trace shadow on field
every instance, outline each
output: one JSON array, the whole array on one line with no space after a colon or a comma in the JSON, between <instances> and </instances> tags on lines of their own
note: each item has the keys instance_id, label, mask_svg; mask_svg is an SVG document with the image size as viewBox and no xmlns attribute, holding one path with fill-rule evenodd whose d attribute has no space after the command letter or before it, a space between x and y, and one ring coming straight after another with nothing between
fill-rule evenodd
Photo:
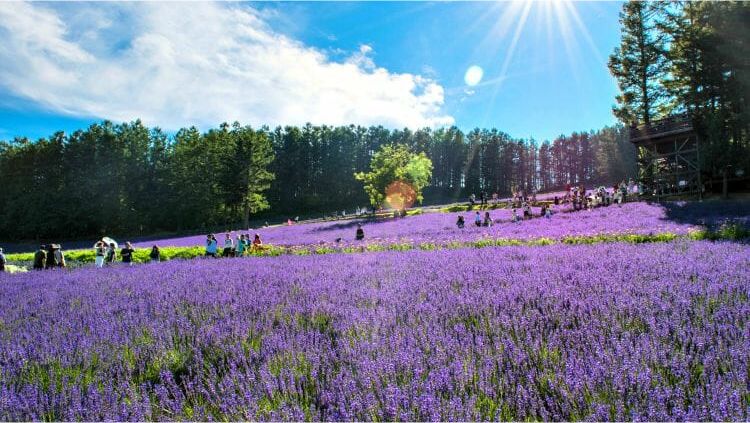
<instances>
[{"instance_id":1,"label":"shadow on field","mask_svg":"<svg viewBox=\"0 0 750 423\"><path fill-rule=\"evenodd\" d=\"M367 225L377 224L386 222L394 219L390 217L386 218L373 218L363 218L355 219L339 223L331 224L315 228L310 232L325 232L343 229L349 229L356 228L358 224Z\"/></svg>"},{"instance_id":2,"label":"shadow on field","mask_svg":"<svg viewBox=\"0 0 750 423\"><path fill-rule=\"evenodd\" d=\"M740 224L746 227L750 227L750 199L731 200L712 199L700 202L696 201L677 201L660 203L666 210L667 219L677 223L697 225L703 225L712 230L725 223L735 223Z\"/></svg>"}]
</instances>

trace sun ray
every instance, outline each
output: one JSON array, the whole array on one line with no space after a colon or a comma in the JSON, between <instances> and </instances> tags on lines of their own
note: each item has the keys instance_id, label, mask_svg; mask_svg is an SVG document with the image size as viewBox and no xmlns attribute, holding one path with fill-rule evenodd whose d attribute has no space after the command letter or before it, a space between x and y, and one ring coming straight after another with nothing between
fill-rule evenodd
<instances>
[{"instance_id":1,"label":"sun ray","mask_svg":"<svg viewBox=\"0 0 750 423\"><path fill-rule=\"evenodd\" d=\"M603 63L606 62L602 55L588 30L584 24L575 6L569 1L560 0L564 7L565 7L575 23L580 33L584 38L587 43L591 49L597 60Z\"/></svg>"},{"instance_id":2,"label":"sun ray","mask_svg":"<svg viewBox=\"0 0 750 423\"><path fill-rule=\"evenodd\" d=\"M483 112L482 122L486 122L493 105L502 91L508 78L513 74L523 73L528 69L535 69L553 66L568 66L577 84L583 83L581 68L584 62L584 50L588 52L600 62L604 60L594 40L582 20L576 5L570 0L513 0L509 2L504 2L482 9L482 13L475 18L469 28L475 31L490 19L494 19L485 36L475 46L470 59L470 66L481 65L484 69L484 78L471 86L463 85L450 92L465 93L467 88L474 89L483 89L489 96L489 101ZM529 47L525 37L531 29L534 36L530 42L535 44L534 48ZM557 57L562 57L563 61L559 63ZM499 58L494 63L491 58ZM519 47L525 50L519 53Z\"/></svg>"},{"instance_id":3,"label":"sun ray","mask_svg":"<svg viewBox=\"0 0 750 423\"><path fill-rule=\"evenodd\" d=\"M525 27L531 8L532 4L530 1L526 1L517 24L512 38L504 59L499 76L492 79L497 79L497 83L493 85L490 98L489 104L493 105L500 89L506 79L507 73L513 57L521 35ZM486 121L489 113L492 108L487 106L482 121Z\"/></svg>"},{"instance_id":4,"label":"sun ray","mask_svg":"<svg viewBox=\"0 0 750 423\"><path fill-rule=\"evenodd\" d=\"M490 57L494 56L502 47L502 42L518 21L520 16L526 6L524 1L517 1L504 2L501 9L494 7L485 13L481 19L485 20L493 16L494 10L502 10L499 17L497 18L485 37L476 45L474 52L474 56Z\"/></svg>"}]
</instances>

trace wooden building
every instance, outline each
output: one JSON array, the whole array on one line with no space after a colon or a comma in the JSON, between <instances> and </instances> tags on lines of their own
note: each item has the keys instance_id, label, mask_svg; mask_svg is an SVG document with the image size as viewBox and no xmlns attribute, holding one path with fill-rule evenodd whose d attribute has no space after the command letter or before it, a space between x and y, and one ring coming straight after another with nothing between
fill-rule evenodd
<instances>
[{"instance_id":1,"label":"wooden building","mask_svg":"<svg viewBox=\"0 0 750 423\"><path fill-rule=\"evenodd\" d=\"M699 148L699 138L688 115L682 114L651 122L647 125L635 126L630 127L630 140L637 148L639 181L643 187L645 195L659 198L663 197L683 195L702 195Z\"/></svg>"}]
</instances>

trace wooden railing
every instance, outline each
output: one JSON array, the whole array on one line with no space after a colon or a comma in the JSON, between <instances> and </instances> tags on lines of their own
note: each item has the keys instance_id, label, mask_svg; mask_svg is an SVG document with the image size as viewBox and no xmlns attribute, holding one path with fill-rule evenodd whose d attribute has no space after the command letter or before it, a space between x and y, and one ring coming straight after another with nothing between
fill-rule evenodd
<instances>
[{"instance_id":1,"label":"wooden railing","mask_svg":"<svg viewBox=\"0 0 750 423\"><path fill-rule=\"evenodd\" d=\"M692 129L692 122L687 114L681 114L654 121L647 125L634 125L630 127L630 141L637 141L643 139L652 138L668 134L688 131Z\"/></svg>"}]
</instances>

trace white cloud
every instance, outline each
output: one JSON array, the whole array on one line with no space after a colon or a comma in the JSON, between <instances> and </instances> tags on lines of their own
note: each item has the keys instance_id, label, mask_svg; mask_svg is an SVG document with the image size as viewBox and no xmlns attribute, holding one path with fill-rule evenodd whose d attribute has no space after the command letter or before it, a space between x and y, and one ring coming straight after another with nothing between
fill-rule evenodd
<instances>
[{"instance_id":1,"label":"white cloud","mask_svg":"<svg viewBox=\"0 0 750 423\"><path fill-rule=\"evenodd\" d=\"M333 61L328 55L271 30L258 12L251 8L234 4L198 3L113 3L46 5L23 3L1 3L0 8L0 86L7 91L63 113L124 121L141 118L148 124L171 129L192 125L214 126L223 121L238 121L255 125L298 124L381 124L392 127L442 126L453 123L453 118L443 112L444 90L436 81L418 75L393 73L374 64L372 46L364 45L342 62Z\"/></svg>"}]
</instances>

